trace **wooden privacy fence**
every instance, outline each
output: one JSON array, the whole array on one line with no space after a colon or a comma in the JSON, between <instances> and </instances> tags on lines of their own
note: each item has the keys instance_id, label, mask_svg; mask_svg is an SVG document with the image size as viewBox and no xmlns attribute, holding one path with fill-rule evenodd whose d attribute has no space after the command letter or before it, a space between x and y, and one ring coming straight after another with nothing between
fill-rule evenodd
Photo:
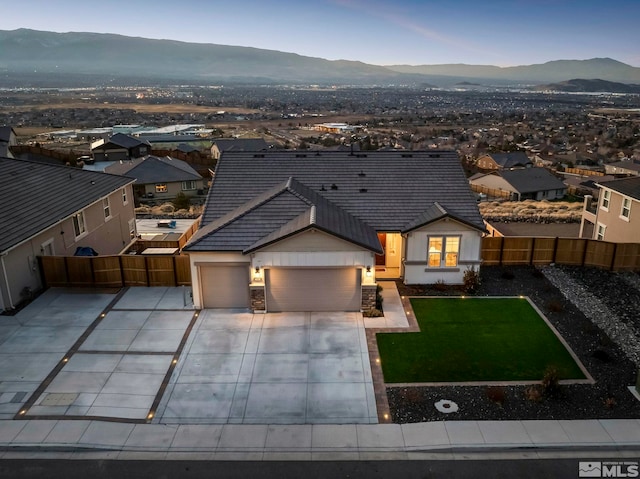
<instances>
[{"instance_id":1,"label":"wooden privacy fence","mask_svg":"<svg viewBox=\"0 0 640 479\"><path fill-rule=\"evenodd\" d=\"M46 287L114 287L118 288L126 286L176 286L191 285L190 263L188 255L160 255L154 256L123 255L107 256L84 257L44 256L39 257Z\"/></svg>"},{"instance_id":2,"label":"wooden privacy fence","mask_svg":"<svg viewBox=\"0 0 640 479\"><path fill-rule=\"evenodd\" d=\"M565 265L590 266L616 271L640 269L640 243L615 243L583 238L512 237L485 237L482 241L482 265L547 265L553 263Z\"/></svg>"}]
</instances>

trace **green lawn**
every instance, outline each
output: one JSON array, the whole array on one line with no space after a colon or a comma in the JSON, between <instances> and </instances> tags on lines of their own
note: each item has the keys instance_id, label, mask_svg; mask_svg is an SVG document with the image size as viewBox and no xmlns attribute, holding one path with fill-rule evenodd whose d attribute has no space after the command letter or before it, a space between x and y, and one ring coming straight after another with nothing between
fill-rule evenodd
<instances>
[{"instance_id":1,"label":"green lawn","mask_svg":"<svg viewBox=\"0 0 640 479\"><path fill-rule=\"evenodd\" d=\"M421 332L417 333L377 333L377 339L385 383L541 380L546 368L551 365L556 367L561 379L585 379L584 375L563 345L526 299L512 298L415 298L411 301Z\"/></svg>"}]
</instances>

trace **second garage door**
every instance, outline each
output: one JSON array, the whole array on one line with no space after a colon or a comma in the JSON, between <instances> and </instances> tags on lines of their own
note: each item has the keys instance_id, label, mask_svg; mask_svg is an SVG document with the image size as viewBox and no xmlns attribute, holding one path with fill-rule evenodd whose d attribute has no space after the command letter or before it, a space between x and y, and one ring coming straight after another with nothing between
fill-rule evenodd
<instances>
[{"instance_id":1,"label":"second garage door","mask_svg":"<svg viewBox=\"0 0 640 479\"><path fill-rule=\"evenodd\" d=\"M244 265L222 265L200 266L200 275L202 287L202 293L203 307L208 308L249 308L249 264Z\"/></svg>"},{"instance_id":2,"label":"second garage door","mask_svg":"<svg viewBox=\"0 0 640 479\"><path fill-rule=\"evenodd\" d=\"M359 311L361 307L361 301L360 270L353 268L327 268L281 269L266 269L266 284L267 288L266 301L266 307L269 312L284 311Z\"/></svg>"}]
</instances>

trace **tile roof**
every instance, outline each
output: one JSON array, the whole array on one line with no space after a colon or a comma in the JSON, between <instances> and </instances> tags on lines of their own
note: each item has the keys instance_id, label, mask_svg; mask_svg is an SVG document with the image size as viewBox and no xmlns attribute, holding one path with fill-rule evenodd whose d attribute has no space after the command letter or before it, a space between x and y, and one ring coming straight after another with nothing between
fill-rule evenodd
<instances>
[{"instance_id":1,"label":"tile roof","mask_svg":"<svg viewBox=\"0 0 640 479\"><path fill-rule=\"evenodd\" d=\"M0 231L0 251L5 251L15 246L115 191L133 182L130 178L57 165L14 159L0 158L0 201L3 206L0 210L0 224L5 225Z\"/></svg>"},{"instance_id":2,"label":"tile roof","mask_svg":"<svg viewBox=\"0 0 640 479\"><path fill-rule=\"evenodd\" d=\"M525 152L519 151L514 152L504 153L494 153L488 154L495 162L503 168L512 168L518 166L524 166L531 163L531 162Z\"/></svg>"},{"instance_id":3,"label":"tile roof","mask_svg":"<svg viewBox=\"0 0 640 479\"><path fill-rule=\"evenodd\" d=\"M234 151L238 152L239 151L245 152L252 151L261 151L269 149L267 142L262 138L222 138L220 139L214 139L211 146L216 145L220 152Z\"/></svg>"},{"instance_id":4,"label":"tile roof","mask_svg":"<svg viewBox=\"0 0 640 479\"><path fill-rule=\"evenodd\" d=\"M499 172L500 175L520 193L525 193L557 189L562 189L566 188L563 182L544 168L536 167L532 168L509 170L504 170Z\"/></svg>"},{"instance_id":5,"label":"tile roof","mask_svg":"<svg viewBox=\"0 0 640 479\"><path fill-rule=\"evenodd\" d=\"M191 251L203 251L218 250L251 252L292 235L313 228L323 231L371 250L377 253L382 253L376 232L373 228L341 209L310 189L290 177L284 182L259 195L248 202L200 229L185 249Z\"/></svg>"},{"instance_id":6,"label":"tile roof","mask_svg":"<svg viewBox=\"0 0 640 479\"><path fill-rule=\"evenodd\" d=\"M137 138L121 133L117 133L112 136L104 143L97 147L103 147L111 143L112 144L127 149L142 145L151 146L149 142L141 140Z\"/></svg>"},{"instance_id":7,"label":"tile roof","mask_svg":"<svg viewBox=\"0 0 640 479\"><path fill-rule=\"evenodd\" d=\"M603 187L608 188L612 190L634 199L640 201L640 177L629 177L631 178L626 178L602 182L597 183Z\"/></svg>"},{"instance_id":8,"label":"tile roof","mask_svg":"<svg viewBox=\"0 0 640 479\"><path fill-rule=\"evenodd\" d=\"M135 178L137 184L143 184L164 183L194 180L199 180L203 177L195 171L189 164L181 160L169 157L158 157L151 155L143 157L124 161L116 162L105 168L105 172Z\"/></svg>"},{"instance_id":9,"label":"tile roof","mask_svg":"<svg viewBox=\"0 0 640 479\"><path fill-rule=\"evenodd\" d=\"M380 151L352 154L348 152L271 151L262 153L226 152L219 161L202 219L202 230L210 232L220 226L219 222L241 215L243 210L251 210L247 215L257 214L260 209L253 206L274 195L291 176L299 189L305 188L304 198L310 198L314 193L342 212L370 227L372 231L400 232L420 221L429 221L424 215L437 201L447 214L483 231L484 227L475 198L470 189L456 153L452 151L432 151L420 152ZM282 228L280 234L285 235L297 226L291 222L307 210L309 203L320 204L316 198L306 202L298 198L286 200L292 212L274 220L261 237L254 238L251 242L241 240L242 250ZM355 223L342 228L336 224L348 217L333 212L322 220L327 222L326 227L333 232L348 231L351 238L358 237L361 245L369 242L364 239L371 232L354 234ZM220 246L199 241L197 235L186 250L195 250L197 241L199 250L213 250ZM316 214L317 226L321 226L320 215ZM322 213L332 211L328 206ZM307 221L302 216L298 221Z\"/></svg>"}]
</instances>

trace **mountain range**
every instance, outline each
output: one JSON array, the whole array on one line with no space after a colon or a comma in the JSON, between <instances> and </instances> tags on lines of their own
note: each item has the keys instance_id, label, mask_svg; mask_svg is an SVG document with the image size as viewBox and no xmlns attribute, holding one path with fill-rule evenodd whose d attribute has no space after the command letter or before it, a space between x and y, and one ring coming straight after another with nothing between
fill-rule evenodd
<instances>
[{"instance_id":1,"label":"mountain range","mask_svg":"<svg viewBox=\"0 0 640 479\"><path fill-rule=\"evenodd\" d=\"M50 78L76 76L79 82L83 77L100 78L105 82L120 78L143 78L163 82L181 81L198 84L234 83L271 84L372 85L402 85L447 87L462 82L473 82L485 85L532 85L576 79L598 79L622 83L640 83L640 69L609 58L596 58L588 60L560 60L541 64L511 67L455 64L441 65L406 65L378 66L355 61L340 60L334 61L284 52L247 47L189 43L170 40L159 40L110 34L84 33L59 33L22 29L8 31L0 30L0 80L4 77L4 86L12 78L32 78L39 75Z\"/></svg>"}]
</instances>

